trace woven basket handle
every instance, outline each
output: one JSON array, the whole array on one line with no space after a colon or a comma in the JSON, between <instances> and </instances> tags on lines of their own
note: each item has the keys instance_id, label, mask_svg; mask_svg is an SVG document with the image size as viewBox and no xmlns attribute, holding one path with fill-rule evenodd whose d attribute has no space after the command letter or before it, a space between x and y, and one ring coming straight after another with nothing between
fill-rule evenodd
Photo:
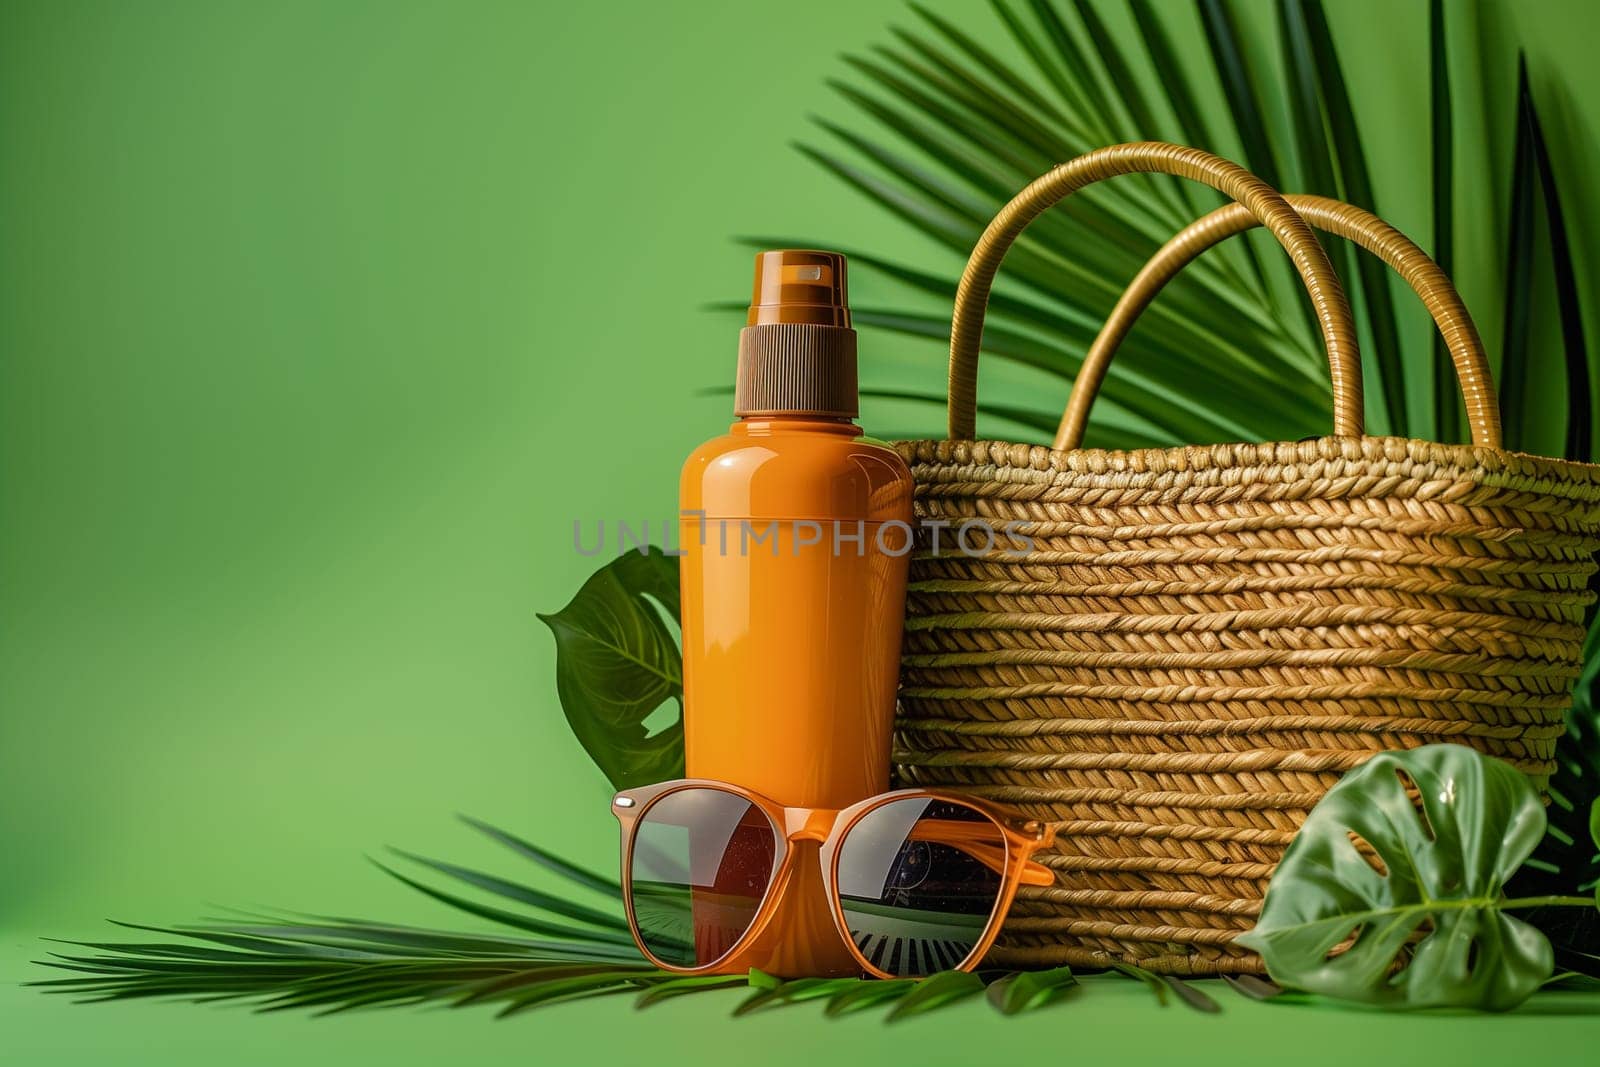
<instances>
[{"instance_id":1,"label":"woven basket handle","mask_svg":"<svg viewBox=\"0 0 1600 1067\"><path fill-rule=\"evenodd\" d=\"M1359 438L1363 429L1360 359L1351 311L1335 272L1310 227L1276 191L1243 168L1205 151L1158 142L1140 142L1101 148L1059 165L1027 186L995 216L976 244L958 285L952 322L949 385L948 431L951 440L971 439L975 433L976 374L986 308L995 275L1009 247L1033 219L1071 193L1106 177L1139 172L1166 173L1202 182L1232 198L1270 230L1286 248L1310 294L1330 361L1334 407L1334 434Z\"/></svg>"},{"instance_id":2,"label":"woven basket handle","mask_svg":"<svg viewBox=\"0 0 1600 1067\"><path fill-rule=\"evenodd\" d=\"M1286 195L1286 201L1312 225L1359 244L1400 274L1421 299L1434 319L1450 351L1465 402L1473 444L1497 448L1501 446L1500 418L1493 383L1484 349L1470 315L1445 272L1406 236L1369 212L1337 200L1309 195ZM1089 350L1079 372L1052 447L1069 450L1081 446L1088 414L1115 352L1140 315L1174 276L1201 254L1223 240L1260 224L1238 203L1215 210L1181 231L1153 256L1126 289Z\"/></svg>"}]
</instances>

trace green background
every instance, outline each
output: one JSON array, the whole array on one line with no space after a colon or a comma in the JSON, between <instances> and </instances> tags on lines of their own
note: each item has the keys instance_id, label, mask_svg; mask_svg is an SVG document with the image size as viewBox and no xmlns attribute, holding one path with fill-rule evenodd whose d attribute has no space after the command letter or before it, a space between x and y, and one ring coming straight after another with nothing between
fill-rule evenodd
<instances>
[{"instance_id":1,"label":"green background","mask_svg":"<svg viewBox=\"0 0 1600 1067\"><path fill-rule=\"evenodd\" d=\"M703 305L746 295L750 256L733 234L799 235L953 265L792 151L810 113L849 116L823 82L908 13L885 0L806 3L6 2L0 6L0 931L0 1057L14 1063L434 1062L448 1055L525 1056L544 1062L978 1062L992 1058L1342 1062L1364 1054L1459 1062L1596 1047L1594 1001L1549 995L1514 1017L1386 1017L1328 1006L1255 1005L1229 996L1220 1019L1155 1006L1134 982L1096 982L1075 1004L1005 1023L977 1004L891 1030L868 1018L824 1025L812 1008L724 1023L729 997L716 993L633 1016L621 1001L570 1005L495 1024L487 1011L374 1013L331 1020L251 1016L237 1008L144 1004L79 1007L20 988L49 937L114 937L106 917L172 923L252 903L437 924L459 922L362 862L385 843L527 874L450 818L467 811L599 866L615 864L606 785L570 737L554 698L552 641L533 613L560 607L593 566L572 551L572 523L670 516L680 458L728 421L728 400L696 392L730 382L737 320ZM1483 7L1484 79L1457 78L1460 106L1485 108L1497 132L1480 154L1506 152L1517 46L1526 46L1567 199L1583 293L1593 293L1600 234L1600 72L1591 53L1600 22L1591 4L1498 0ZM1387 213L1403 228L1427 234L1425 5L1362 0L1330 4ZM922 373L931 392L943 378L937 346L870 337L866 375ZM938 413L867 407L869 430L934 433ZM995 24L981 4L936 3L988 41ZM1200 39L1188 4L1168 4L1176 38ZM1466 207L1503 215L1503 192L1488 183ZM892 297L860 274L853 295L862 304ZM1492 240L1466 235L1461 256L1492 255Z\"/></svg>"}]
</instances>

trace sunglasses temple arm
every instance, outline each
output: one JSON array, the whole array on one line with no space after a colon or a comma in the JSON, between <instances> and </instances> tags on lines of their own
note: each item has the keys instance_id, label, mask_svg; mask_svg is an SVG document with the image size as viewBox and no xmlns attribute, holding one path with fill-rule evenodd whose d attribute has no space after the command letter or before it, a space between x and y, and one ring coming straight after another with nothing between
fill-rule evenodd
<instances>
[{"instance_id":1,"label":"sunglasses temple arm","mask_svg":"<svg viewBox=\"0 0 1600 1067\"><path fill-rule=\"evenodd\" d=\"M959 849L1001 875L1007 874L1007 849L992 844L993 828L975 823L952 820L926 820L918 822L911 830L912 840L933 841ZM1025 885L1048 886L1056 883L1053 870L1031 860L1023 862L1020 881Z\"/></svg>"}]
</instances>

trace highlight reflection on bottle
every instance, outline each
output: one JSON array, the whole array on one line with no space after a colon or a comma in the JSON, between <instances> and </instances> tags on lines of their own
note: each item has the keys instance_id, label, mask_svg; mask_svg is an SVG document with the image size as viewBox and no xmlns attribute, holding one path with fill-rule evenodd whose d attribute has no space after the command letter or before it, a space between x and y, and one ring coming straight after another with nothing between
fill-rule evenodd
<instances>
[{"instance_id":1,"label":"highlight reflection on bottle","mask_svg":"<svg viewBox=\"0 0 1600 1067\"><path fill-rule=\"evenodd\" d=\"M788 250L757 255L754 298L741 336L733 427L691 454L682 471L680 551L687 775L743 784L787 805L839 808L888 789L891 736L904 605L912 499L912 475L896 451L863 436L857 424L856 345L846 298L845 257L834 253ZM784 976L856 973L821 896L815 844L800 841L794 878L802 880L761 939L759 967ZM716 877L722 891L740 879L730 870ZM715 939L717 923L708 913L703 936Z\"/></svg>"}]
</instances>

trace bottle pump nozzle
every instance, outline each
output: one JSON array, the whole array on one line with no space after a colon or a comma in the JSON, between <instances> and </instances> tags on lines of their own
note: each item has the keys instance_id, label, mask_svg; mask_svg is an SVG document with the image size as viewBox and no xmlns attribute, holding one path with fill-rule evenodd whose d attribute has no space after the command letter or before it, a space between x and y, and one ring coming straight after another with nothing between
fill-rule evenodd
<instances>
[{"instance_id":1,"label":"bottle pump nozzle","mask_svg":"<svg viewBox=\"0 0 1600 1067\"><path fill-rule=\"evenodd\" d=\"M756 256L754 292L746 324L804 323L850 327L846 285L846 259L842 254L805 250L779 250L760 253Z\"/></svg>"},{"instance_id":2,"label":"bottle pump nozzle","mask_svg":"<svg viewBox=\"0 0 1600 1067\"><path fill-rule=\"evenodd\" d=\"M741 331L735 402L736 416L791 414L853 419L858 413L855 331L851 327L846 284L846 258L842 254L809 250L774 250L756 255L754 290L745 328Z\"/></svg>"}]
</instances>

